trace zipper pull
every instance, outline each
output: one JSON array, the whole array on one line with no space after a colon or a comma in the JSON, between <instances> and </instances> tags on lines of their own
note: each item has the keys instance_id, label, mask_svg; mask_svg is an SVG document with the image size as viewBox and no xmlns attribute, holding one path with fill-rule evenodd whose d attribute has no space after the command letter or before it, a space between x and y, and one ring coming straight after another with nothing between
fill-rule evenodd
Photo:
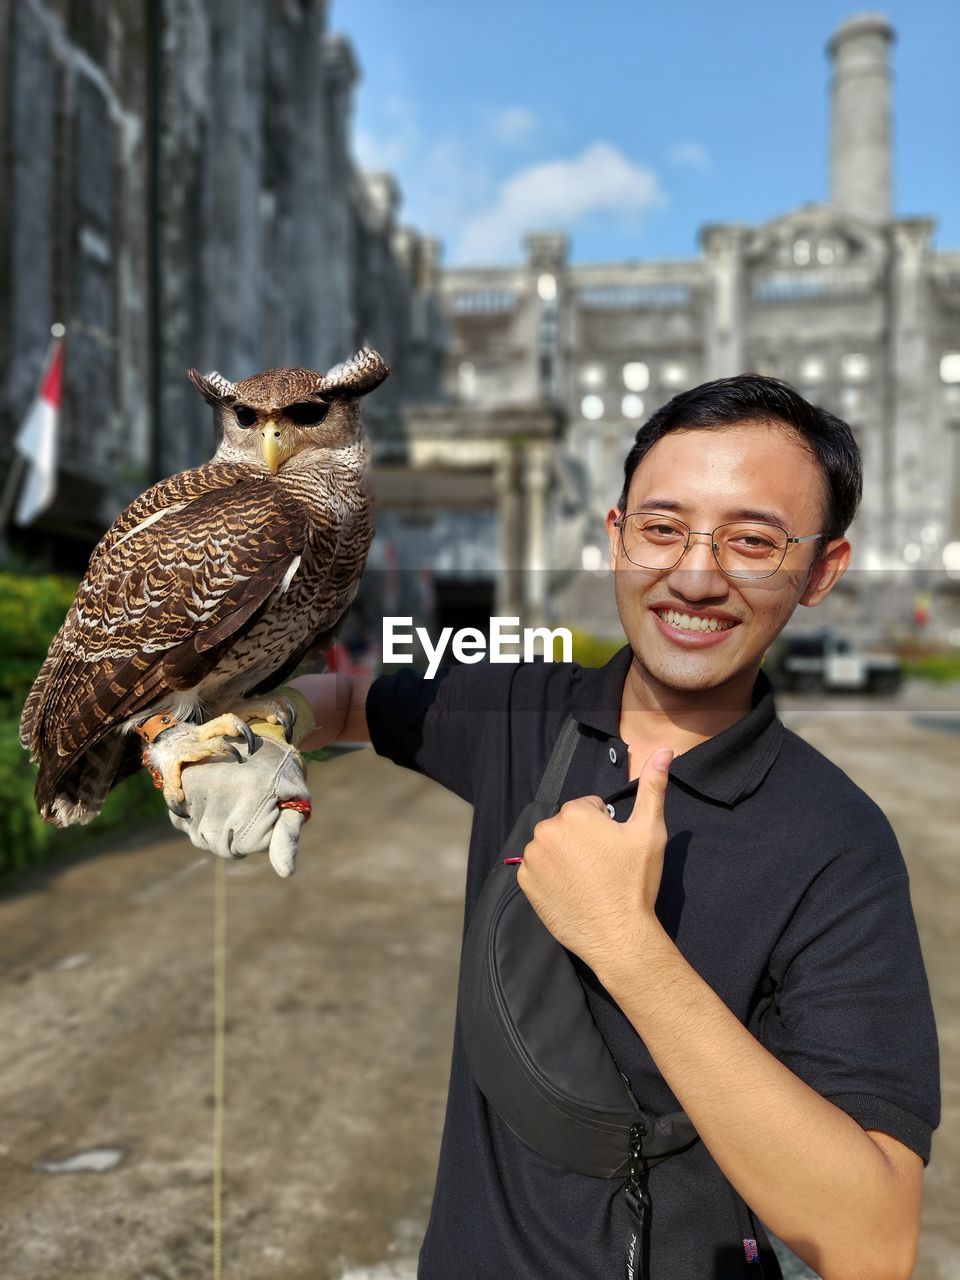
<instances>
[{"instance_id":1,"label":"zipper pull","mask_svg":"<svg viewBox=\"0 0 960 1280\"><path fill-rule=\"evenodd\" d=\"M627 1204L637 1220L642 1231L645 1214L650 1207L651 1202L647 1187L648 1171L642 1152L642 1140L646 1133L646 1126L641 1118L630 1127L630 1156L628 1176L625 1188Z\"/></svg>"}]
</instances>

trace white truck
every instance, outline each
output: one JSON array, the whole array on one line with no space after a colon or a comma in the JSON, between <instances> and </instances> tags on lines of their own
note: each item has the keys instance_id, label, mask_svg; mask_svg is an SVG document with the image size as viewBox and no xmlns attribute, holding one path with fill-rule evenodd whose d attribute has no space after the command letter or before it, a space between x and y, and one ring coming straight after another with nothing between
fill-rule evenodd
<instances>
[{"instance_id":1,"label":"white truck","mask_svg":"<svg viewBox=\"0 0 960 1280\"><path fill-rule=\"evenodd\" d=\"M894 654L866 650L853 640L830 630L815 633L781 636L768 652L764 666L775 686L786 691L810 694L847 691L886 695L894 695L902 686L903 674L901 662Z\"/></svg>"}]
</instances>

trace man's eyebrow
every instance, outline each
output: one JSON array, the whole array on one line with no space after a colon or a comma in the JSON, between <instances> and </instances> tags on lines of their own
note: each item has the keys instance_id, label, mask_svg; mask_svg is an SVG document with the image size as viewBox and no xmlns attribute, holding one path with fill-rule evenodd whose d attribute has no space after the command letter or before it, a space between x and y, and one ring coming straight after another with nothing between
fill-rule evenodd
<instances>
[{"instance_id":1,"label":"man's eyebrow","mask_svg":"<svg viewBox=\"0 0 960 1280\"><path fill-rule=\"evenodd\" d=\"M753 508L740 508L726 513L722 523L741 520L757 521L777 525L785 529L787 525L782 515L773 511ZM690 510L682 503L675 500L654 497L645 500L636 510L686 513Z\"/></svg>"}]
</instances>

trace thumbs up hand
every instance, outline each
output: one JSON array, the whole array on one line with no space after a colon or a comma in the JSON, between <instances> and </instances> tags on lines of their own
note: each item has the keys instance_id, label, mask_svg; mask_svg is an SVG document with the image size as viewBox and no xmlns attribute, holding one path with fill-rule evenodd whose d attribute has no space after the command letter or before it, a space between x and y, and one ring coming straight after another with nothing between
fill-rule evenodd
<instances>
[{"instance_id":1,"label":"thumbs up hand","mask_svg":"<svg viewBox=\"0 0 960 1280\"><path fill-rule=\"evenodd\" d=\"M639 774L633 810L624 823L611 819L601 798L591 795L566 802L555 816L537 823L518 871L518 883L547 928L560 942L600 974L610 958L623 948L636 948L650 930L661 930L654 911L661 880L667 835L664 817L664 801L673 752L668 748L658 748L647 758Z\"/></svg>"}]
</instances>

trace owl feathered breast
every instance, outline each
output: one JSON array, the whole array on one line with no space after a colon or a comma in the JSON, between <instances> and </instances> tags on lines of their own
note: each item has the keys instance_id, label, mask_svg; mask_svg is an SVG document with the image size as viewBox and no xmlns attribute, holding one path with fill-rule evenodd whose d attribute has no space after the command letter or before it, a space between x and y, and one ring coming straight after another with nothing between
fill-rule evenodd
<instances>
[{"instance_id":1,"label":"owl feathered breast","mask_svg":"<svg viewBox=\"0 0 960 1280\"><path fill-rule=\"evenodd\" d=\"M328 648L355 595L374 531L364 476L368 452L357 401L389 373L377 353L366 350L324 376L305 370L271 370L236 385L219 376L190 374L224 426L224 440L212 461L164 480L139 497L120 515L93 552L84 580L26 701L21 722L21 740L40 768L35 797L43 818L65 825L95 817L111 787L139 766L138 742L124 730L157 711L173 709L179 715L215 714L253 690L282 682L309 651Z\"/></svg>"}]
</instances>

